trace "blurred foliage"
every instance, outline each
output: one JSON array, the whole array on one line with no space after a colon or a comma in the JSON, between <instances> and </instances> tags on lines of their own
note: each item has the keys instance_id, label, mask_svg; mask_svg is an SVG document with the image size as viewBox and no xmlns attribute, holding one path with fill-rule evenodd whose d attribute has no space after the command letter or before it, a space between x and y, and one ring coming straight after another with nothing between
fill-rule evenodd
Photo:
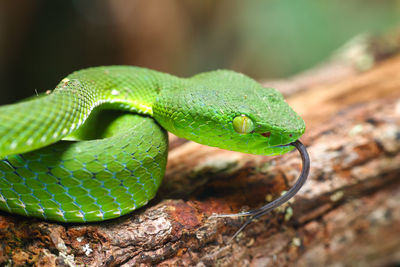
<instances>
[{"instance_id":1,"label":"blurred foliage","mask_svg":"<svg viewBox=\"0 0 400 267\"><path fill-rule=\"evenodd\" d=\"M247 1L233 0L187 0L183 1L173 0L69 0L0 0L0 104L13 102L24 97L53 88L67 74L83 67L112 64L139 65L186 76L203 71L221 68L228 68L243 72L256 78L284 77L308 68L327 58L346 41L362 32L380 33L400 24L400 0L379 1L375 0L330 1L310 0L251 0Z\"/></svg>"}]
</instances>

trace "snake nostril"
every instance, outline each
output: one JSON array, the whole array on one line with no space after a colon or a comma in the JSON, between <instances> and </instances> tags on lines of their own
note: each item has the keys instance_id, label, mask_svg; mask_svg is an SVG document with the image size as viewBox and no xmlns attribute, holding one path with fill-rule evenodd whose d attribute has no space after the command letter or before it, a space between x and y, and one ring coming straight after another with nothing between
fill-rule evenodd
<instances>
[{"instance_id":1,"label":"snake nostril","mask_svg":"<svg viewBox=\"0 0 400 267\"><path fill-rule=\"evenodd\" d=\"M271 132L264 132L266 133L261 133L262 136L266 137L270 137L271 136Z\"/></svg>"}]
</instances>

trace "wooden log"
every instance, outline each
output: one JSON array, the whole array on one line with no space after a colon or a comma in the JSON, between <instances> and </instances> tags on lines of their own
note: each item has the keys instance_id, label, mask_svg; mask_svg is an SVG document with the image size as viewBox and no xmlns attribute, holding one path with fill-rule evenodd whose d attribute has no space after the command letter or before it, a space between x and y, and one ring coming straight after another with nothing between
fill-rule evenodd
<instances>
[{"instance_id":1,"label":"wooden log","mask_svg":"<svg viewBox=\"0 0 400 267\"><path fill-rule=\"evenodd\" d=\"M85 224L62 224L9 215L5 213L0 213L0 265L72 266L77 265L100 266L122 266L150 265L171 266L180 265L217 266L275 266L296 264L300 266L319 266L332 264L380 266L400 261L400 158L400 57L394 57L379 64L371 70L332 84L323 88L316 85L288 98L289 103L305 118L308 128L303 140L307 146L312 160L312 166L309 180L301 191L289 204L251 223L232 243L228 241L243 222L244 218L209 218L214 213L233 213L258 207L275 198L292 185L298 174L301 160L296 152L273 158L231 152L187 142L171 150L165 179L157 197L144 208L118 219L99 223Z\"/></svg>"}]
</instances>

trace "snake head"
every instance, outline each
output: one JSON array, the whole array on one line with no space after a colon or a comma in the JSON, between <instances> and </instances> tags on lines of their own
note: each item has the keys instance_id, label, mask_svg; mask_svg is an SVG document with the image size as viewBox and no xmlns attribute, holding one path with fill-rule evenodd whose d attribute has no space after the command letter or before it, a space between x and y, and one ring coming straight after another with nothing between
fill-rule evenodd
<instances>
[{"instance_id":1,"label":"snake head","mask_svg":"<svg viewBox=\"0 0 400 267\"><path fill-rule=\"evenodd\" d=\"M172 84L162 89L153 106L153 114L156 119L164 128L178 136L203 144L246 153L266 155L279 155L290 151L295 147L286 145L297 140L305 132L305 124L301 117L295 113L285 101L282 95L274 89L262 87L258 82L242 74L225 70L220 70L200 74L183 80L181 85Z\"/></svg>"}]
</instances>

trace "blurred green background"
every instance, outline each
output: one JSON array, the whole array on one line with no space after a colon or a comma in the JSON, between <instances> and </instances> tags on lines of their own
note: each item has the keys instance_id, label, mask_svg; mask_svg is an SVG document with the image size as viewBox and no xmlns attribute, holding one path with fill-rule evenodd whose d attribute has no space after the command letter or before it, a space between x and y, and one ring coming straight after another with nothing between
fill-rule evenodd
<instances>
[{"instance_id":1,"label":"blurred green background","mask_svg":"<svg viewBox=\"0 0 400 267\"><path fill-rule=\"evenodd\" d=\"M139 65L184 76L219 68L228 68L243 72L255 78L269 78L284 77L308 68L328 58L335 50L352 37L363 32L379 33L387 31L400 24L400 0L356 0L346 1L332 0L328 1L314 0L251 0L247 1L235 0L108 0L0 0L0 104L10 103L22 98L51 89L64 77L72 71L91 66L114 64Z\"/></svg>"}]
</instances>

